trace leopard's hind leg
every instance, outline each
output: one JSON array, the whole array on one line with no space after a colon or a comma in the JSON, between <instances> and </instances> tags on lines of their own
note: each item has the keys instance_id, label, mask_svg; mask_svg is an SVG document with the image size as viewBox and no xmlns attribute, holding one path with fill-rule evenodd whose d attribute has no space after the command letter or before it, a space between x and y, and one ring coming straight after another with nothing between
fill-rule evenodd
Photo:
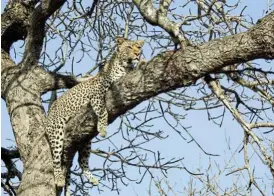
<instances>
[{"instance_id":1,"label":"leopard's hind leg","mask_svg":"<svg viewBox=\"0 0 274 196\"><path fill-rule=\"evenodd\" d=\"M89 140L86 145L83 146L79 151L79 156L78 160L83 173L87 178L89 182L93 184L94 185L98 185L99 183L99 181L94 177L89 169L88 163L91 152L91 140Z\"/></svg>"},{"instance_id":2,"label":"leopard's hind leg","mask_svg":"<svg viewBox=\"0 0 274 196\"><path fill-rule=\"evenodd\" d=\"M47 133L51 149L53 161L53 165L55 182L56 186L60 187L64 187L65 185L65 170L63 170L62 165L63 144L64 136L64 132L65 122L64 120L60 120L53 126L47 126Z\"/></svg>"}]
</instances>

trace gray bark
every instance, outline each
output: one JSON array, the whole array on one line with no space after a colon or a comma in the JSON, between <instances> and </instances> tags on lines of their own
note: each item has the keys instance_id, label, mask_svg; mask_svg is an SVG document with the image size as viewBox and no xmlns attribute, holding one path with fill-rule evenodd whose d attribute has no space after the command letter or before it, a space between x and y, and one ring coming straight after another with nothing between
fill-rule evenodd
<instances>
[{"instance_id":1,"label":"gray bark","mask_svg":"<svg viewBox=\"0 0 274 196\"><path fill-rule=\"evenodd\" d=\"M2 34L1 79L2 83L1 87L2 97L6 102L19 152L24 165L24 170L20 187L17 194L21 196L38 195L56 195L57 191L54 182L51 155L48 143L44 136L33 149L34 142L44 131L43 123L45 119L45 112L41 102L41 95L48 91L63 88L70 88L78 83L74 77L60 75L48 72L37 64L41 50L44 31L35 31L38 27L43 29L46 19L65 2L55 0L48 3L42 3L38 10L31 7L27 8L15 0L8 5L15 9L6 10L2 15ZM215 40L196 46L188 46L183 50L167 51L160 54L130 73L114 84L107 94L107 105L109 116L109 124L117 118L143 101L164 92L194 84L199 79L210 73L214 72L232 64L245 62L260 58L269 59L274 59L274 12L272 12L251 29L246 32ZM71 121L68 127L65 145L67 161L70 161L82 142L96 136L96 119L92 111L82 111L80 115ZM23 60L18 66L11 60L9 53L10 45L20 39L25 39L27 33L28 37Z\"/></svg>"}]
</instances>

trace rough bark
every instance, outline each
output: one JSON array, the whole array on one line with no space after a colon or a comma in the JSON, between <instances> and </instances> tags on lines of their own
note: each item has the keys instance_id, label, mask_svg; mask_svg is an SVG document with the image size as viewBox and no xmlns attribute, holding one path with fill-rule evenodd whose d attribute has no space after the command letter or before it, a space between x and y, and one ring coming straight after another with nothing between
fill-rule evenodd
<instances>
[{"instance_id":1,"label":"rough bark","mask_svg":"<svg viewBox=\"0 0 274 196\"><path fill-rule=\"evenodd\" d=\"M272 12L256 25L247 32L215 40L196 46L188 46L184 50L168 51L160 54L130 73L112 86L111 90L107 94L107 105L109 116L109 123L113 122L116 118L141 102L159 94L181 87L192 85L200 78L231 64L245 62L259 58L270 59L274 59L274 12ZM16 37L8 37L7 30L3 30L2 37L8 40L2 47L1 68L2 78L1 76L2 86L1 87L2 97L6 102L17 144L24 166L24 170L20 187L18 191L18 195L56 195L56 191L54 183L51 156L49 146L45 137L33 148L34 142L44 131L43 123L45 119L45 114L41 99L41 95L47 91L62 88L69 88L78 82L72 77L59 75L45 71L45 70L37 65L37 53L30 55L34 45L37 51L41 49L41 40L29 38L25 52L23 62L17 67L10 58L8 52L10 44L25 36L26 31L31 32L28 28L24 26L24 20L20 23L16 23L8 30L10 31L16 30ZM67 161L69 161L81 143L97 135L95 129L96 119L92 112L88 111L82 111L80 115L71 121L67 130L69 134L66 139L65 144ZM54 9L47 9L41 8L45 18L40 19L45 21L49 14L59 7L63 1L55 1L59 2L58 6L53 5ZM23 13L20 19L27 18L29 13ZM43 37L43 31L39 33Z\"/></svg>"}]
</instances>

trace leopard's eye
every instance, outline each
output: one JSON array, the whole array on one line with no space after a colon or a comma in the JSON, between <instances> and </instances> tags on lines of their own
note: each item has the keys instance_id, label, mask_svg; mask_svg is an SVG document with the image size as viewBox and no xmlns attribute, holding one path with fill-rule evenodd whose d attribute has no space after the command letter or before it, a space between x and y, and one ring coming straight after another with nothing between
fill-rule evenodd
<instances>
[{"instance_id":1,"label":"leopard's eye","mask_svg":"<svg viewBox=\"0 0 274 196\"><path fill-rule=\"evenodd\" d=\"M134 48L130 45L127 47L130 49Z\"/></svg>"}]
</instances>

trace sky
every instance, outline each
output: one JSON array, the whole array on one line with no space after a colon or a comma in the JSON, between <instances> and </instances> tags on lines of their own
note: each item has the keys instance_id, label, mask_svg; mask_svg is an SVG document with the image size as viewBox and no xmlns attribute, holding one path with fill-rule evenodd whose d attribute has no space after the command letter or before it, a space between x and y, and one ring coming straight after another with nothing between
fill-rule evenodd
<instances>
[{"instance_id":1,"label":"sky","mask_svg":"<svg viewBox=\"0 0 274 196\"><path fill-rule=\"evenodd\" d=\"M218 165L221 169L227 167L230 163L233 165L243 165L243 155L236 152L240 150L242 144L243 132L241 128L229 113L225 116L223 127L220 127L209 121L206 111L188 111L180 110L179 112L187 115L183 122L186 127L191 125L191 134L207 152L221 155L217 157L211 157L204 154L201 150L194 142L188 143L190 139L186 133L182 132L183 136L187 138L187 141L184 140L167 125L162 119L153 121L154 126L151 131L163 130L164 134L170 136L164 140L155 140L143 146L153 151L161 153L161 157L165 157L167 159L184 157L181 164L193 172L197 172L199 167L204 172L210 161L214 166ZM9 118L6 107L5 102L1 99L1 147L8 147L15 146L14 138ZM168 171L167 180L176 193L184 193L183 187L187 187L190 178L186 171L173 169ZM127 188L120 183L120 190L119 195L123 196L134 195L149 195L149 190L150 176L147 174L140 185L134 182L128 182ZM244 13L252 17L254 21L262 17L266 8L267 0L242 0L240 6L243 7L247 5ZM247 179L244 178L238 181L235 176L231 176L225 177L225 174L217 178L223 188L233 183L233 181L238 183L247 184ZM255 154L252 158L252 166L260 165L256 168L256 175L261 176L265 176L267 168L263 166ZM90 66L87 59L81 62L81 66L77 66L76 73L84 73L89 70ZM100 168L103 160L93 155L90 161L90 168ZM94 149L98 148L106 150L113 147L110 141L106 141L102 147L102 143L96 143L91 147ZM140 178L140 174L138 174L138 170L127 166L127 171L132 179ZM117 120L108 127L109 135L119 128L119 120ZM99 194L103 196L112 195L118 195L116 191L111 191L106 188ZM121 139L121 134L119 134L111 141L118 145L126 145ZM152 174L156 176L156 179L166 179L156 170L151 170ZM148 102L144 102L132 111L137 111L145 106ZM98 189L94 188L89 192L93 195L98 195ZM259 184L264 183L271 184L258 178ZM154 187L151 195L158 195ZM6 1L1 1L2 7L2 12ZM14 47L19 47L22 43L16 43ZM197 181L196 187L202 186ZM54 46L48 50L54 51ZM194 93L195 89L188 89ZM108 182L101 181L106 185ZM77 163L74 160L74 167ZM19 162L18 163L19 167L22 167ZM171 191L169 195L174 195ZM16 61L21 60L17 57ZM255 190L254 195L258 194ZM237 2L235 1L226 1L229 2ZM103 187L102 183L99 188ZM140 114L140 118L144 117ZM135 121L131 123L139 123ZM217 169L213 169L215 173ZM259 62L263 64L264 61Z\"/></svg>"}]
</instances>

